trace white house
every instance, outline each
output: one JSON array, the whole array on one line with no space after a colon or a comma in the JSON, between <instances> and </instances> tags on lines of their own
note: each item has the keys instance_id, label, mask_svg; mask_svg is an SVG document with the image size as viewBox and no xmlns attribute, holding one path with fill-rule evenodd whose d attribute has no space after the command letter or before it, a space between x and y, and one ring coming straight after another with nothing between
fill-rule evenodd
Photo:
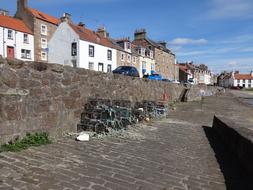
<instances>
[{"instance_id":1,"label":"white house","mask_svg":"<svg viewBox=\"0 0 253 190\"><path fill-rule=\"evenodd\" d=\"M241 74L237 71L238 72L233 73L233 83L234 87L235 87L239 86L237 87L249 88L253 88L253 73L251 70L250 74Z\"/></svg>"},{"instance_id":2,"label":"white house","mask_svg":"<svg viewBox=\"0 0 253 190\"><path fill-rule=\"evenodd\" d=\"M49 50L48 59L49 57L49 63L55 63L73 66L76 67L105 72L110 72L116 68L117 64L117 60L116 49L112 43L109 39L94 32L86 28L84 24L80 23L79 25L76 25L71 22L69 14L65 14L61 19L62 21L51 39L48 44Z\"/></svg>"},{"instance_id":3,"label":"white house","mask_svg":"<svg viewBox=\"0 0 253 190\"><path fill-rule=\"evenodd\" d=\"M0 15L0 55L5 58L16 59L18 59L26 61L34 61L34 37L32 33L28 28L21 20L8 16L4 15Z\"/></svg>"}]
</instances>

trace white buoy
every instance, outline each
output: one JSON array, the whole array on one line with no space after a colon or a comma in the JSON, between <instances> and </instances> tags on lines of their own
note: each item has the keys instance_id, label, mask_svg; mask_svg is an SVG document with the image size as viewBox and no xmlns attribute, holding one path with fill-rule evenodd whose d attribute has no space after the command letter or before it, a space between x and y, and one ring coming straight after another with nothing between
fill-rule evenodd
<instances>
[{"instance_id":1,"label":"white buoy","mask_svg":"<svg viewBox=\"0 0 253 190\"><path fill-rule=\"evenodd\" d=\"M76 139L79 141L85 142L83 141L89 141L89 134L85 133L80 133L82 134L78 135Z\"/></svg>"}]
</instances>

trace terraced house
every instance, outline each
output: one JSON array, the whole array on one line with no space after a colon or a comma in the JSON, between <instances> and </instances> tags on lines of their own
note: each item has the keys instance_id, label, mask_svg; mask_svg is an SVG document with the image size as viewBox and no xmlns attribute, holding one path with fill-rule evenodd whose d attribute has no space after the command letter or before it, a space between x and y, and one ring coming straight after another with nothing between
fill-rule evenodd
<instances>
[{"instance_id":1,"label":"terraced house","mask_svg":"<svg viewBox=\"0 0 253 190\"><path fill-rule=\"evenodd\" d=\"M56 18L40 11L32 8L28 7L28 3L27 0L17 0L17 11L15 17L22 20L28 27L32 32L34 35L34 39L35 43L34 44L35 51L34 58L35 56L35 61L42 62L48 62L48 43L51 38L53 34L57 28L59 21L60 20Z\"/></svg>"},{"instance_id":2,"label":"terraced house","mask_svg":"<svg viewBox=\"0 0 253 190\"><path fill-rule=\"evenodd\" d=\"M3 57L11 59L18 59L26 61L33 61L34 59L34 37L31 30L25 25L25 23L18 19L8 16L8 12L2 10L0 14L0 55Z\"/></svg>"},{"instance_id":3,"label":"terraced house","mask_svg":"<svg viewBox=\"0 0 253 190\"><path fill-rule=\"evenodd\" d=\"M156 72L160 74L165 78L169 79L174 80L178 78L177 74L178 74L176 65L175 60L175 54L174 54L167 48L166 43L167 42L156 42L152 40L147 37L147 33L145 29L140 29L140 30L135 31L133 44L134 44L138 47L143 47L139 50L142 51L142 55L147 55L154 58L155 62L155 68Z\"/></svg>"},{"instance_id":4,"label":"terraced house","mask_svg":"<svg viewBox=\"0 0 253 190\"><path fill-rule=\"evenodd\" d=\"M49 62L67 65L75 67L88 69L96 71L106 72L110 72L115 69L117 65L116 58L116 48L114 44L107 38L107 33L103 33L102 27L96 32L89 29L82 23L80 23L77 25L72 22L70 14L65 13L61 19L61 23L57 29L49 43Z\"/></svg>"}]
</instances>

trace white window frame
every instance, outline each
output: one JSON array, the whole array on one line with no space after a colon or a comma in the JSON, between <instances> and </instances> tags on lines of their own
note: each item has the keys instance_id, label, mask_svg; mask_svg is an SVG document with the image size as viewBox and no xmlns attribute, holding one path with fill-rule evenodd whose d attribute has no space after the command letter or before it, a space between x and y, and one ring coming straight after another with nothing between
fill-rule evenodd
<instances>
[{"instance_id":1,"label":"white window frame","mask_svg":"<svg viewBox=\"0 0 253 190\"><path fill-rule=\"evenodd\" d=\"M46 49L48 46L47 39L45 38L41 38L41 48Z\"/></svg>"},{"instance_id":2,"label":"white window frame","mask_svg":"<svg viewBox=\"0 0 253 190\"><path fill-rule=\"evenodd\" d=\"M47 61L47 52L43 51L41 51L41 60L43 61ZM44 55L43 56L43 54L44 54Z\"/></svg>"},{"instance_id":3,"label":"white window frame","mask_svg":"<svg viewBox=\"0 0 253 190\"><path fill-rule=\"evenodd\" d=\"M107 58L110 62L112 59L112 50L107 50Z\"/></svg>"},{"instance_id":4,"label":"white window frame","mask_svg":"<svg viewBox=\"0 0 253 190\"><path fill-rule=\"evenodd\" d=\"M23 41L25 44L29 44L29 38L28 34L24 33L23 36Z\"/></svg>"},{"instance_id":5,"label":"white window frame","mask_svg":"<svg viewBox=\"0 0 253 190\"><path fill-rule=\"evenodd\" d=\"M88 51L89 57L95 57L95 46L93 45L89 45L89 50Z\"/></svg>"},{"instance_id":6,"label":"white window frame","mask_svg":"<svg viewBox=\"0 0 253 190\"><path fill-rule=\"evenodd\" d=\"M127 55L127 62L130 63L131 61L131 55Z\"/></svg>"},{"instance_id":7,"label":"white window frame","mask_svg":"<svg viewBox=\"0 0 253 190\"><path fill-rule=\"evenodd\" d=\"M136 58L137 57L133 56L132 55L133 63L136 63Z\"/></svg>"},{"instance_id":8,"label":"white window frame","mask_svg":"<svg viewBox=\"0 0 253 190\"><path fill-rule=\"evenodd\" d=\"M125 59L125 54L123 53L121 53L121 61L124 61Z\"/></svg>"},{"instance_id":9,"label":"white window frame","mask_svg":"<svg viewBox=\"0 0 253 190\"><path fill-rule=\"evenodd\" d=\"M31 59L31 50L21 49L21 58L24 59Z\"/></svg>"},{"instance_id":10,"label":"white window frame","mask_svg":"<svg viewBox=\"0 0 253 190\"><path fill-rule=\"evenodd\" d=\"M88 65L89 70L94 70L94 62L89 62ZM92 67L91 68L91 66L92 66Z\"/></svg>"},{"instance_id":11,"label":"white window frame","mask_svg":"<svg viewBox=\"0 0 253 190\"><path fill-rule=\"evenodd\" d=\"M13 30L9 29L7 31L7 37L9 40L13 40Z\"/></svg>"},{"instance_id":12,"label":"white window frame","mask_svg":"<svg viewBox=\"0 0 253 190\"><path fill-rule=\"evenodd\" d=\"M43 24L42 23L40 28L41 30L41 34L47 36L48 30L47 29L47 25Z\"/></svg>"}]
</instances>

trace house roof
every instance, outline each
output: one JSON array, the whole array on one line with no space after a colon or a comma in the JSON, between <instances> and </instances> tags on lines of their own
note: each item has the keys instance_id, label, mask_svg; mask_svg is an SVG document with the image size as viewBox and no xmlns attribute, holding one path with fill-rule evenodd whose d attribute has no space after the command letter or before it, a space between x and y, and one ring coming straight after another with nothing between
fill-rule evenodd
<instances>
[{"instance_id":1,"label":"house roof","mask_svg":"<svg viewBox=\"0 0 253 190\"><path fill-rule=\"evenodd\" d=\"M73 24L74 23L69 23L70 27L78 34L81 40L87 41L93 43L102 45L108 47L116 49L118 48L107 38L102 37L95 32L87 28Z\"/></svg>"},{"instance_id":2,"label":"house roof","mask_svg":"<svg viewBox=\"0 0 253 190\"><path fill-rule=\"evenodd\" d=\"M0 26L11 29L22 32L32 34L31 30L26 26L24 22L18 19L8 16L0 15Z\"/></svg>"},{"instance_id":3,"label":"house roof","mask_svg":"<svg viewBox=\"0 0 253 190\"><path fill-rule=\"evenodd\" d=\"M55 25L59 25L57 24L61 21L59 19L54 17L42 12L32 8L28 8L28 9L32 15L39 19L40 19L47 22L51 23Z\"/></svg>"},{"instance_id":4,"label":"house roof","mask_svg":"<svg viewBox=\"0 0 253 190\"><path fill-rule=\"evenodd\" d=\"M249 79L253 80L253 76L250 74L235 74L234 77L236 80L251 80Z\"/></svg>"}]
</instances>

